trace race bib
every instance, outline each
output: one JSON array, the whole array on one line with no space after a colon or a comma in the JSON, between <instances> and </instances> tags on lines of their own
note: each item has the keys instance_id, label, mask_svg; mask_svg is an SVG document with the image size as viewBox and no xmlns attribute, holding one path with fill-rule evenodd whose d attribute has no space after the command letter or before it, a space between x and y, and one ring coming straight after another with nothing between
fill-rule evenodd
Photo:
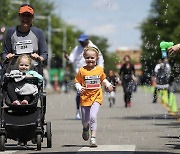
<instances>
[{"instance_id":1,"label":"race bib","mask_svg":"<svg viewBox=\"0 0 180 154\"><path fill-rule=\"evenodd\" d=\"M33 48L32 41L30 40L25 40L17 42L16 41L15 46L16 54L20 54L31 53L33 52Z\"/></svg>"},{"instance_id":2,"label":"race bib","mask_svg":"<svg viewBox=\"0 0 180 154\"><path fill-rule=\"evenodd\" d=\"M100 76L85 76L85 85L87 89L97 89L101 87L100 82Z\"/></svg>"}]
</instances>

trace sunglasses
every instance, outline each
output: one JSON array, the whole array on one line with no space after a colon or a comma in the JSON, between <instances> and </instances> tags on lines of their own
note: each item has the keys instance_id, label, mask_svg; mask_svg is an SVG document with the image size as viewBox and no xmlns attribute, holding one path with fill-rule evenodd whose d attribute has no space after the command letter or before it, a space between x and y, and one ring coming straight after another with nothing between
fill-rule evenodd
<instances>
[{"instance_id":1,"label":"sunglasses","mask_svg":"<svg viewBox=\"0 0 180 154\"><path fill-rule=\"evenodd\" d=\"M30 17L28 18L33 17L33 15L29 13L22 13L21 16L24 17Z\"/></svg>"}]
</instances>

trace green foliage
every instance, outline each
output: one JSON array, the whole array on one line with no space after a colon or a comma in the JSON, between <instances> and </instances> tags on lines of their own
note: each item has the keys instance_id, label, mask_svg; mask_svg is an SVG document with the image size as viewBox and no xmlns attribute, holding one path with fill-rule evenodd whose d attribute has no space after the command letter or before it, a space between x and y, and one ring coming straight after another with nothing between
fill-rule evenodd
<instances>
[{"instance_id":1,"label":"green foliage","mask_svg":"<svg viewBox=\"0 0 180 154\"><path fill-rule=\"evenodd\" d=\"M30 3L33 7L35 11L35 17L33 21L33 25L43 30L47 41L48 41L48 21L47 17L50 15L51 17L51 26L52 30L51 35L51 39L52 57L52 61L55 65L57 67L62 67L63 47L63 38L64 40L63 29L67 30L66 31L66 52L69 54L78 43L77 39L83 31L82 31L77 28L67 24L60 18L55 14L53 12L55 7L53 3L52 3L47 0L46 1L42 0L29 0ZM15 26L19 24L18 12L21 4L16 4L16 2L12 0L0 0L0 7L1 5L0 14L0 27L2 26L6 26L6 28L13 26ZM105 59L109 59L106 56L107 48L109 47L107 39L102 37L94 36L90 36L91 41L96 44L102 52ZM42 16L46 17L46 19L41 19L35 18L38 16ZM2 51L2 42L0 42L0 51ZM107 60L105 64L105 65L109 65L108 62L112 60ZM18 1L23 3L26 1L20 0ZM59 29L58 31L56 30Z\"/></svg>"},{"instance_id":2,"label":"green foliage","mask_svg":"<svg viewBox=\"0 0 180 154\"><path fill-rule=\"evenodd\" d=\"M91 41L97 45L95 46L99 46L98 47L102 53L106 53L107 51L108 46L109 48L108 41L106 38L92 35L88 37L91 39L89 40L93 40Z\"/></svg>"},{"instance_id":3,"label":"green foliage","mask_svg":"<svg viewBox=\"0 0 180 154\"><path fill-rule=\"evenodd\" d=\"M114 70L116 72L120 71L116 68L116 64L119 63L120 60L116 53L112 53L106 52L104 55L105 67L105 71L107 74L108 70Z\"/></svg>"},{"instance_id":4,"label":"green foliage","mask_svg":"<svg viewBox=\"0 0 180 154\"><path fill-rule=\"evenodd\" d=\"M141 28L142 33L141 37L143 42L142 47L143 52L141 62L142 60L144 71L151 74L157 62L161 57L161 51L159 45L161 41L164 41L173 42L176 44L180 42L179 38L180 34L180 1L178 0L153 0L152 5L151 3L151 8L149 17L142 23ZM176 62L180 62L179 56L172 56L171 55L170 60L171 65L172 65Z\"/></svg>"},{"instance_id":5,"label":"green foliage","mask_svg":"<svg viewBox=\"0 0 180 154\"><path fill-rule=\"evenodd\" d=\"M112 53L107 51L107 50L109 46L108 41L107 39L103 37L100 37L92 35L88 37L90 38L90 40L99 48L103 55L104 60L104 64L105 72L109 72L107 71L110 70L110 69L116 71L118 71L116 67L116 64L120 61L119 58L116 53Z\"/></svg>"}]
</instances>

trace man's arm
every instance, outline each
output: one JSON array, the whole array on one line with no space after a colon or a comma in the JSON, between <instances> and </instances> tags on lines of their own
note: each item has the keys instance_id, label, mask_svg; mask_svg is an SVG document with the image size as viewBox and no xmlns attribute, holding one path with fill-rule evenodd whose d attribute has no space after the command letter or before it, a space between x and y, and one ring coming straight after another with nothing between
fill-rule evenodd
<instances>
[{"instance_id":1,"label":"man's arm","mask_svg":"<svg viewBox=\"0 0 180 154\"><path fill-rule=\"evenodd\" d=\"M12 47L11 38L12 35L15 30L15 28L10 28L7 32L7 34L6 34L2 49L2 58L5 59L6 58L11 58L11 54L13 57L13 51ZM9 55L11 53L10 57L9 56L7 57L8 53Z\"/></svg>"},{"instance_id":2,"label":"man's arm","mask_svg":"<svg viewBox=\"0 0 180 154\"><path fill-rule=\"evenodd\" d=\"M77 54L78 46L76 46L72 51L68 57L67 58L69 59L66 59L70 62L68 63L74 63L75 60L77 55L75 54ZM79 55L78 54L78 56L79 56Z\"/></svg>"}]
</instances>

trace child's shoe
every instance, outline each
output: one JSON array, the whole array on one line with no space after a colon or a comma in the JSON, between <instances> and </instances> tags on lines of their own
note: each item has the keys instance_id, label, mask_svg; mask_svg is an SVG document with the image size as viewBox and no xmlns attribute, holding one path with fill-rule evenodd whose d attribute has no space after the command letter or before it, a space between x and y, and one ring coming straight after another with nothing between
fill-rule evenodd
<instances>
[{"instance_id":1,"label":"child's shoe","mask_svg":"<svg viewBox=\"0 0 180 154\"><path fill-rule=\"evenodd\" d=\"M128 102L127 106L128 104L128 107L131 107L132 106L131 102Z\"/></svg>"},{"instance_id":2,"label":"child's shoe","mask_svg":"<svg viewBox=\"0 0 180 154\"><path fill-rule=\"evenodd\" d=\"M14 100L16 101L13 101L12 105L21 105L19 101L18 100Z\"/></svg>"},{"instance_id":3,"label":"child's shoe","mask_svg":"<svg viewBox=\"0 0 180 154\"><path fill-rule=\"evenodd\" d=\"M76 119L79 120L81 119L81 115L80 110L77 110L76 115Z\"/></svg>"},{"instance_id":4,"label":"child's shoe","mask_svg":"<svg viewBox=\"0 0 180 154\"><path fill-rule=\"evenodd\" d=\"M97 147L96 140L96 138L95 137L91 137L90 142L90 147L95 148Z\"/></svg>"},{"instance_id":5,"label":"child's shoe","mask_svg":"<svg viewBox=\"0 0 180 154\"><path fill-rule=\"evenodd\" d=\"M87 127L88 128L83 128L82 138L86 141L89 139L89 123Z\"/></svg>"},{"instance_id":6,"label":"child's shoe","mask_svg":"<svg viewBox=\"0 0 180 154\"><path fill-rule=\"evenodd\" d=\"M20 103L23 105L28 105L28 101L26 100L24 100Z\"/></svg>"}]
</instances>

